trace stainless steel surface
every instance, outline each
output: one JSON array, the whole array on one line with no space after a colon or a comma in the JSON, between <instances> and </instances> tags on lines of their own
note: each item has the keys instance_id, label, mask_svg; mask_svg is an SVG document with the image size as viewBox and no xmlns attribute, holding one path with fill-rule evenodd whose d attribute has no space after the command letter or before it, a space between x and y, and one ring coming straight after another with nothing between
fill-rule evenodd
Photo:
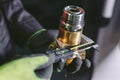
<instances>
[{"instance_id":1,"label":"stainless steel surface","mask_svg":"<svg viewBox=\"0 0 120 80\"><path fill-rule=\"evenodd\" d=\"M69 31L74 31L72 32L77 31L78 31L83 28L84 24L84 17L85 13L83 9L80 7L72 5L68 6L66 6L63 11L63 14L60 22L62 27L63 25L65 29Z\"/></svg>"}]
</instances>

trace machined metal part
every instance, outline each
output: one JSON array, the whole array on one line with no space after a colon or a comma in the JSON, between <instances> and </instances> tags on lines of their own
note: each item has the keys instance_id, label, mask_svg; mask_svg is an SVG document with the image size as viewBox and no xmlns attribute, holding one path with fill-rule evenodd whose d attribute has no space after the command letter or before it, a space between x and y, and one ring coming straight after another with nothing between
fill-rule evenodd
<instances>
[{"instance_id":1,"label":"machined metal part","mask_svg":"<svg viewBox=\"0 0 120 80\"><path fill-rule=\"evenodd\" d=\"M62 59L59 57L63 57L61 58L63 59L67 59L66 64L67 65L68 65L72 62L75 57L78 57L82 60L80 61L85 60L86 60L86 50L92 48L92 47L94 48L98 45L95 45L94 41L83 34L82 35L84 25L85 23L84 19L85 11L80 7L72 5L68 6L67 6L63 9L63 13L60 21L59 30L58 36L56 40L49 46L50 49L57 50L53 53L55 53L57 57L57 61L58 59ZM65 52L64 50L65 48ZM67 49L67 53L66 51ZM58 54L59 53L61 54ZM68 56L70 57L67 57Z\"/></svg>"},{"instance_id":2,"label":"machined metal part","mask_svg":"<svg viewBox=\"0 0 120 80\"><path fill-rule=\"evenodd\" d=\"M81 37L83 29L84 24L85 22L84 21L84 17L85 13L83 9L80 7L72 5L68 6L67 6L64 8L62 17L60 21L59 30L58 38L56 38L64 44L64 46L71 46L78 45L81 41Z\"/></svg>"},{"instance_id":3,"label":"machined metal part","mask_svg":"<svg viewBox=\"0 0 120 80\"><path fill-rule=\"evenodd\" d=\"M81 60L83 58L79 55L76 53L78 52L74 52L74 48L75 50L77 47L78 51L83 52L81 51L85 51L91 48L95 48L97 48L97 47L96 45L98 44L96 44L95 44L93 40L88 37L84 35L82 35L82 37L83 43L79 44L80 45L66 47L59 48L52 50L47 51L46 53L49 54L54 54L56 57L56 61L55 62L59 61L61 59L66 59L71 57L75 54L76 55L77 54L78 55L78 58L79 56ZM56 48L56 43L55 45ZM55 43L57 42L53 42ZM53 44L52 46L54 46ZM96 46L96 47L93 47L95 46ZM84 54L83 53L83 55L84 55ZM84 59L85 61L85 58ZM70 63L70 62L69 61L69 63Z\"/></svg>"},{"instance_id":4,"label":"machined metal part","mask_svg":"<svg viewBox=\"0 0 120 80\"><path fill-rule=\"evenodd\" d=\"M72 5L68 6L66 6L63 11L63 14L60 22L61 26L65 28L67 30L73 32L81 30L83 28L85 21L84 23L84 19L85 11L80 7Z\"/></svg>"}]
</instances>

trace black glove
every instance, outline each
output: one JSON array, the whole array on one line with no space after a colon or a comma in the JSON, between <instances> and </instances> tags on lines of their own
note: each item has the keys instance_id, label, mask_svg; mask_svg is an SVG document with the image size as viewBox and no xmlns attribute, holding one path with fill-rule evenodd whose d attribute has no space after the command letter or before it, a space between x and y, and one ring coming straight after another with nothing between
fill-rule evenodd
<instances>
[{"instance_id":1,"label":"black glove","mask_svg":"<svg viewBox=\"0 0 120 80\"><path fill-rule=\"evenodd\" d=\"M58 62L54 64L54 70L55 68L58 72L62 72L60 71L64 70L70 73L75 73L80 70L81 66L83 62L80 58L76 57L76 59L75 57L71 63L67 65L66 63L66 59L62 60L64 59L62 59Z\"/></svg>"},{"instance_id":2,"label":"black glove","mask_svg":"<svg viewBox=\"0 0 120 80\"><path fill-rule=\"evenodd\" d=\"M75 57L77 58L74 58L72 62L69 64L65 66L66 71L68 71L70 73L75 73L80 70L81 67L83 62L82 59L78 58L80 57Z\"/></svg>"},{"instance_id":3,"label":"black glove","mask_svg":"<svg viewBox=\"0 0 120 80\"><path fill-rule=\"evenodd\" d=\"M32 50L34 52L43 52L48 49L48 47L54 40L55 42L55 40L58 35L58 30L48 30L44 31L39 34L34 38L32 39L30 45L29 43L30 48L29 46L30 50ZM71 73L75 73L76 72L80 69L82 62L82 60L78 58L75 58L71 64L67 65L64 63L66 63L66 59L62 59L56 63L54 65L54 69L57 69L58 72L63 70L64 69L69 72Z\"/></svg>"},{"instance_id":4,"label":"black glove","mask_svg":"<svg viewBox=\"0 0 120 80\"><path fill-rule=\"evenodd\" d=\"M32 39L29 45L28 45L30 50L33 52L43 52L48 49L48 47L56 38L58 34L58 30L46 30L44 31L43 31Z\"/></svg>"}]
</instances>

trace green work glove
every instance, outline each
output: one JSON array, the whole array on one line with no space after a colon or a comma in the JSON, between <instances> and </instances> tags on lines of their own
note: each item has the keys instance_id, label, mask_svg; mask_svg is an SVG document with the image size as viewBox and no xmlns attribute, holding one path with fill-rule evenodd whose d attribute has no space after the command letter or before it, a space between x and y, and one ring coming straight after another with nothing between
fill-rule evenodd
<instances>
[{"instance_id":1,"label":"green work glove","mask_svg":"<svg viewBox=\"0 0 120 80\"><path fill-rule=\"evenodd\" d=\"M15 60L5 64L1 66L0 67L0 80L49 80L52 74L53 68L53 66L52 65L55 60L55 59L54 55L51 55L47 56L43 54L39 55L36 55L22 58L18 59Z\"/></svg>"}]
</instances>

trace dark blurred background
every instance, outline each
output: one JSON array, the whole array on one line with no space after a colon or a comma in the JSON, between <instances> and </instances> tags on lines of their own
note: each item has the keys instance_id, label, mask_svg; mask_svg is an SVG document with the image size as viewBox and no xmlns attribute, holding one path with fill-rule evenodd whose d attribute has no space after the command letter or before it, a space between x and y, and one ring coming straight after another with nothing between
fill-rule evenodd
<instances>
[{"instance_id":1,"label":"dark blurred background","mask_svg":"<svg viewBox=\"0 0 120 80\"><path fill-rule=\"evenodd\" d=\"M42 25L43 26L48 29L58 29L59 23L60 18L62 14L63 8L68 5L76 5L82 7L85 11L86 12L85 16L85 20L86 24L84 30L84 31L86 34L91 36L92 37L97 35L95 34L90 34L95 32L93 31L96 31L97 33L98 26L105 24L107 24L108 20L107 19L103 19L102 14L103 7L104 3L105 0L49 0L51 1L47 0L20 0L22 1L24 6L26 10L32 14ZM97 27L94 27L95 26ZM86 32L87 31L89 32Z\"/></svg>"},{"instance_id":2,"label":"dark blurred background","mask_svg":"<svg viewBox=\"0 0 120 80\"><path fill-rule=\"evenodd\" d=\"M24 6L26 10L30 13L39 21L42 26L48 29L58 29L60 18L62 14L63 8L68 5L76 5L82 7L85 11L85 24L84 31L83 33L94 40L95 42L98 34L98 31L101 26L104 26L108 24L110 20L110 18L105 18L102 16L102 12L104 8L105 0L20 0L22 1ZM83 65L80 71L72 75L71 74L67 74L67 76L65 72L58 73L54 72L53 75L52 80L90 80L93 70L94 66L93 65L93 61L92 64L91 68L85 68L85 66ZM88 54L87 56L92 62L93 56L93 50L90 50L86 53Z\"/></svg>"}]
</instances>

